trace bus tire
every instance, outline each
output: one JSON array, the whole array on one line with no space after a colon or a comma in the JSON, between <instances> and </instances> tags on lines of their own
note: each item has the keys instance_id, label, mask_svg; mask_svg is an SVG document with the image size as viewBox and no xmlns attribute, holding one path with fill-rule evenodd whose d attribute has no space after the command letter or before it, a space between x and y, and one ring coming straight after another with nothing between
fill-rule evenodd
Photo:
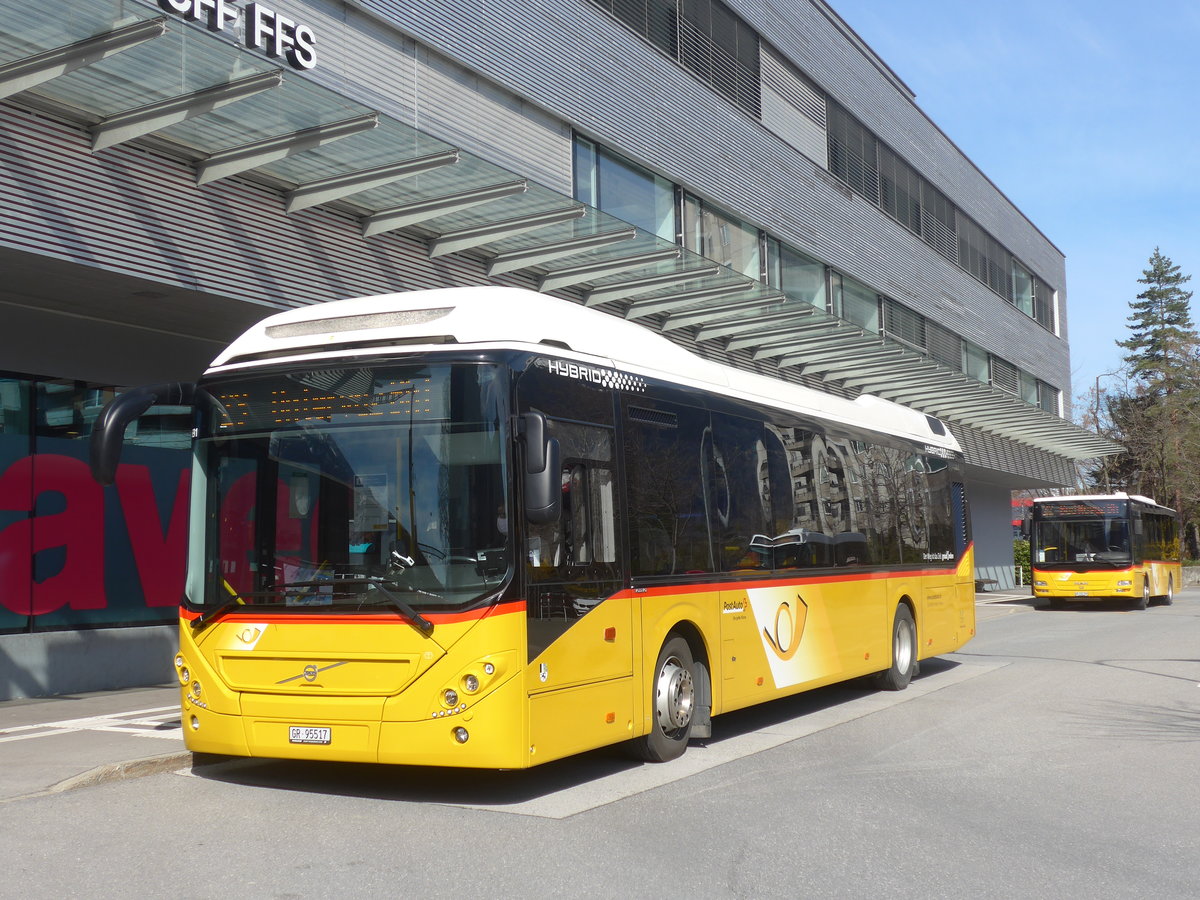
<instances>
[{"instance_id":1,"label":"bus tire","mask_svg":"<svg viewBox=\"0 0 1200 900\"><path fill-rule=\"evenodd\" d=\"M665 762L681 756L686 750L691 730L696 699L695 663L688 642L678 634L672 634L665 640L656 661L649 699L652 718L651 732L631 742L635 756L650 762Z\"/></svg>"},{"instance_id":2,"label":"bus tire","mask_svg":"<svg viewBox=\"0 0 1200 900\"><path fill-rule=\"evenodd\" d=\"M1147 575L1143 580L1143 590L1141 596L1134 601L1134 608L1138 610L1143 610L1147 609L1150 603L1150 579Z\"/></svg>"},{"instance_id":3,"label":"bus tire","mask_svg":"<svg viewBox=\"0 0 1200 900\"><path fill-rule=\"evenodd\" d=\"M916 671L917 643L915 625L911 612L906 604L902 603L897 606L893 622L891 646L892 650L890 668L874 675L874 683L878 688L891 691L899 691L906 688Z\"/></svg>"},{"instance_id":4,"label":"bus tire","mask_svg":"<svg viewBox=\"0 0 1200 900\"><path fill-rule=\"evenodd\" d=\"M1162 605L1169 606L1173 604L1173 597L1174 593L1173 582L1173 576L1168 576L1167 592L1160 599Z\"/></svg>"}]
</instances>

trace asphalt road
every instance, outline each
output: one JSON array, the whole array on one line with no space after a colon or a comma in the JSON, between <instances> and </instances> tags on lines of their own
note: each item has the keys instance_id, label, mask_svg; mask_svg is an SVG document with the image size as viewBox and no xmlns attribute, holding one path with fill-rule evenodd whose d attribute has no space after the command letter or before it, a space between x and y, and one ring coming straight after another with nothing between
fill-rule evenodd
<instances>
[{"instance_id":1,"label":"asphalt road","mask_svg":"<svg viewBox=\"0 0 1200 900\"><path fill-rule=\"evenodd\" d=\"M1200 689L1200 590L1179 595L1174 606L1133 612L1077 606L1052 612L1018 601L980 606L979 636L960 653L926 664L921 678L900 695L839 686L716 719L713 740L692 747L681 761L657 766L633 764L612 752L599 752L518 774L253 761L170 773L0 804L0 897L634 897L967 897L1194 898L1200 895Z\"/></svg>"}]
</instances>

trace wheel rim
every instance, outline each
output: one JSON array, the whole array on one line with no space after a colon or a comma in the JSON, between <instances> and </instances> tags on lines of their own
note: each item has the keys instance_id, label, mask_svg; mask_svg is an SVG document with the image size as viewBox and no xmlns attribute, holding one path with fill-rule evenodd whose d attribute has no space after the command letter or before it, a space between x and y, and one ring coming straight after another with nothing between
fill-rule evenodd
<instances>
[{"instance_id":1,"label":"wheel rim","mask_svg":"<svg viewBox=\"0 0 1200 900\"><path fill-rule=\"evenodd\" d=\"M1151 597L1149 579L1148 581L1148 577L1144 582L1143 597L1143 601L1145 605L1148 605Z\"/></svg>"},{"instance_id":2,"label":"wheel rim","mask_svg":"<svg viewBox=\"0 0 1200 900\"><path fill-rule=\"evenodd\" d=\"M1169 579L1168 582L1168 588L1166 596L1169 605L1173 600L1173 580Z\"/></svg>"},{"instance_id":3,"label":"wheel rim","mask_svg":"<svg viewBox=\"0 0 1200 900\"><path fill-rule=\"evenodd\" d=\"M910 671L914 652L915 641L908 623L898 623L894 636L893 657L896 670L902 673Z\"/></svg>"},{"instance_id":4,"label":"wheel rim","mask_svg":"<svg viewBox=\"0 0 1200 900\"><path fill-rule=\"evenodd\" d=\"M691 719L694 701L694 683L691 673L678 657L670 656L663 664L658 675L656 689L656 701L657 721L663 732L669 735L680 731L687 727Z\"/></svg>"}]
</instances>

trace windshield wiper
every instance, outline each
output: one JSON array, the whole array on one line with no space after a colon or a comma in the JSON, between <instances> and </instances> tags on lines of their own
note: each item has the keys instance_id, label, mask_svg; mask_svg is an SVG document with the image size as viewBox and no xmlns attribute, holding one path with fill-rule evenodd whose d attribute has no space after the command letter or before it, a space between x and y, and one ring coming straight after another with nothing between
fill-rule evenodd
<instances>
[{"instance_id":1,"label":"windshield wiper","mask_svg":"<svg viewBox=\"0 0 1200 900\"><path fill-rule=\"evenodd\" d=\"M197 632L203 629L206 625L241 606L247 606L247 598L258 597L275 597L280 596L280 591L261 591L243 594L234 593L231 599L211 610L206 611L191 622L191 627Z\"/></svg>"},{"instance_id":2,"label":"windshield wiper","mask_svg":"<svg viewBox=\"0 0 1200 900\"><path fill-rule=\"evenodd\" d=\"M350 577L288 582L277 585L277 592L292 588L313 587L332 587L356 585L369 586L379 591L388 600L389 604L404 616L425 636L429 637L434 629L434 624L418 612L408 603L388 590L385 585L397 586L395 582L377 576L373 577ZM404 589L440 600L442 599L435 594L415 588Z\"/></svg>"}]
</instances>

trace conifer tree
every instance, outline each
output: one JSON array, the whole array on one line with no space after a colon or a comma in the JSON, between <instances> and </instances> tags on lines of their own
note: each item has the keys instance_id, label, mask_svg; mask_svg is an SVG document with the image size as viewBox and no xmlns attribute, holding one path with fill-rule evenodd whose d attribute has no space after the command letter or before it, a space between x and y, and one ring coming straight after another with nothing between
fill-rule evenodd
<instances>
[{"instance_id":1,"label":"conifer tree","mask_svg":"<svg viewBox=\"0 0 1200 900\"><path fill-rule=\"evenodd\" d=\"M1196 350L1200 340L1195 330L1190 310L1191 291L1184 290L1183 285L1191 280L1191 275L1182 275L1179 268L1156 247L1138 283L1147 286L1130 305L1132 312L1127 321L1132 336L1116 343L1128 352L1124 358L1132 376L1153 396L1172 393L1189 386L1188 376L1194 373Z\"/></svg>"},{"instance_id":2,"label":"conifer tree","mask_svg":"<svg viewBox=\"0 0 1200 900\"><path fill-rule=\"evenodd\" d=\"M1200 513L1200 413L1200 340L1193 323L1190 307L1192 292L1183 287L1192 279L1156 248L1138 283L1146 286L1130 304L1131 314L1127 320L1130 336L1116 344L1128 352L1124 357L1131 389L1105 400L1113 438L1126 446L1128 452L1104 462L1101 470L1106 480L1129 491L1146 494L1178 511L1183 525L1195 522Z\"/></svg>"}]
</instances>

